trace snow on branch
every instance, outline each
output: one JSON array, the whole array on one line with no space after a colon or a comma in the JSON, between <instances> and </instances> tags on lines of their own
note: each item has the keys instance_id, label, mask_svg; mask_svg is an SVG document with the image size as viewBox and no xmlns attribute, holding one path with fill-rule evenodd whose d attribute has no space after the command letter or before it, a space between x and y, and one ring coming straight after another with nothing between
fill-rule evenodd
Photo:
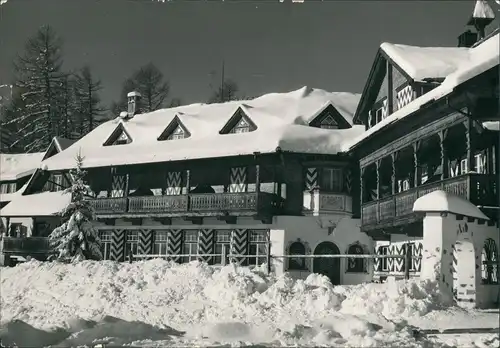
<instances>
[{"instance_id":1,"label":"snow on branch","mask_svg":"<svg viewBox=\"0 0 500 348\"><path fill-rule=\"evenodd\" d=\"M82 169L83 162L83 158L79 152L76 158L76 168L69 172L73 180L72 186L64 191L64 194L71 194L71 202L59 213L63 221L62 225L54 229L49 238L50 244L54 251L56 259L63 262L76 262L84 260L102 260L102 243L98 235L98 232L91 222L95 219L95 212L90 202L87 198L90 194L90 188L84 181L87 172Z\"/></svg>"}]
</instances>

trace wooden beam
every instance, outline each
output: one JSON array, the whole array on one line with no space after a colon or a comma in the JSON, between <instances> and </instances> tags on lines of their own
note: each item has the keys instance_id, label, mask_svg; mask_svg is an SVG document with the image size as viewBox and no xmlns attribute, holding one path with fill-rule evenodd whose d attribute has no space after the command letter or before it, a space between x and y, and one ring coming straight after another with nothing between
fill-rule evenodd
<instances>
[{"instance_id":1,"label":"wooden beam","mask_svg":"<svg viewBox=\"0 0 500 348\"><path fill-rule=\"evenodd\" d=\"M395 151L400 150L408 146L417 141L421 140L437 133L442 130L449 128L457 124L463 123L467 117L459 113L454 113L422 127L394 141L390 142L386 145L376 149L360 160L360 166L365 167L376 162L376 160L380 159Z\"/></svg>"},{"instance_id":2,"label":"wooden beam","mask_svg":"<svg viewBox=\"0 0 500 348\"><path fill-rule=\"evenodd\" d=\"M222 216L217 216L217 220L226 222L228 224L236 224L237 222L237 218L238 217L229 215L226 215Z\"/></svg>"},{"instance_id":3,"label":"wooden beam","mask_svg":"<svg viewBox=\"0 0 500 348\"><path fill-rule=\"evenodd\" d=\"M115 224L116 219L114 218L106 218L101 220L103 221L105 225L110 226L114 226Z\"/></svg>"},{"instance_id":4,"label":"wooden beam","mask_svg":"<svg viewBox=\"0 0 500 348\"><path fill-rule=\"evenodd\" d=\"M172 219L168 217L152 217L153 221L159 222L163 225L171 225L172 223Z\"/></svg>"},{"instance_id":5,"label":"wooden beam","mask_svg":"<svg viewBox=\"0 0 500 348\"><path fill-rule=\"evenodd\" d=\"M202 225L203 223L203 217L199 216L195 216L197 217L184 217L183 219L192 223L193 224Z\"/></svg>"}]
</instances>

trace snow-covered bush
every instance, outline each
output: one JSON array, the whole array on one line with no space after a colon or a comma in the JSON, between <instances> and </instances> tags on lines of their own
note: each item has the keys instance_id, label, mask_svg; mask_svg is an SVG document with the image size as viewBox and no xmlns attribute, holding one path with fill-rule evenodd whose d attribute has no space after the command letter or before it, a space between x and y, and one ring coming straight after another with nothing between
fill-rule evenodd
<instances>
[{"instance_id":1,"label":"snow-covered bush","mask_svg":"<svg viewBox=\"0 0 500 348\"><path fill-rule=\"evenodd\" d=\"M80 154L76 158L77 163L76 168L70 171L73 181L73 185L65 190L63 194L71 194L71 202L60 213L62 218L63 224L53 230L49 237L50 245L54 252L54 256L57 260L67 262L77 262L83 260L102 260L101 241L95 228L92 223L95 217L94 210L87 198L91 191L89 187L83 180L87 172L82 169L83 159Z\"/></svg>"}]
</instances>

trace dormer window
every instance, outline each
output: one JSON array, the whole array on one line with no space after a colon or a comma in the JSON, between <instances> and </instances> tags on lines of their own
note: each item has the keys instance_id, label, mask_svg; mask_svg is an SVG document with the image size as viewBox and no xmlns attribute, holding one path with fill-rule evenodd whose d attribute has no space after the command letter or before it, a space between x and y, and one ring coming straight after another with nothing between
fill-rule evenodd
<instances>
[{"instance_id":1,"label":"dormer window","mask_svg":"<svg viewBox=\"0 0 500 348\"><path fill-rule=\"evenodd\" d=\"M185 137L185 133L183 129L179 126L177 126L170 136L166 139L169 140L184 139Z\"/></svg>"},{"instance_id":2,"label":"dormer window","mask_svg":"<svg viewBox=\"0 0 500 348\"><path fill-rule=\"evenodd\" d=\"M251 132L257 129L257 127L247 115L240 106L233 115L220 131L219 134L229 134L246 133Z\"/></svg>"},{"instance_id":3,"label":"dormer window","mask_svg":"<svg viewBox=\"0 0 500 348\"><path fill-rule=\"evenodd\" d=\"M157 140L161 141L166 140L177 140L182 139L189 138L191 134L181 121L177 115L176 115L158 138Z\"/></svg>"},{"instance_id":4,"label":"dormer window","mask_svg":"<svg viewBox=\"0 0 500 348\"><path fill-rule=\"evenodd\" d=\"M132 140L122 124L120 123L111 135L102 146L123 145L128 144L132 142Z\"/></svg>"},{"instance_id":5,"label":"dormer window","mask_svg":"<svg viewBox=\"0 0 500 348\"><path fill-rule=\"evenodd\" d=\"M114 145L118 145L127 144L129 143L129 139L125 133L121 133L117 140L114 143Z\"/></svg>"},{"instance_id":6,"label":"dormer window","mask_svg":"<svg viewBox=\"0 0 500 348\"><path fill-rule=\"evenodd\" d=\"M338 129L338 124L330 114L328 114L320 123L320 128L327 129Z\"/></svg>"},{"instance_id":7,"label":"dormer window","mask_svg":"<svg viewBox=\"0 0 500 348\"><path fill-rule=\"evenodd\" d=\"M248 123L242 118L231 130L230 133L246 133L250 131L250 127Z\"/></svg>"}]
</instances>

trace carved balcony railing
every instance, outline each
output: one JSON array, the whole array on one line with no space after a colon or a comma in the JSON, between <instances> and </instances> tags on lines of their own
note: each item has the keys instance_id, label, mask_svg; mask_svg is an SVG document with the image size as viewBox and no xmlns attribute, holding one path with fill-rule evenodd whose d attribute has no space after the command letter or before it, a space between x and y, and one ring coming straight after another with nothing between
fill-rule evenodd
<instances>
[{"instance_id":1,"label":"carved balcony railing","mask_svg":"<svg viewBox=\"0 0 500 348\"><path fill-rule=\"evenodd\" d=\"M127 210L127 205L128 203L127 198L122 197L118 198L110 198L94 199L90 201L96 213L101 214L112 214L125 213Z\"/></svg>"},{"instance_id":2,"label":"carved balcony railing","mask_svg":"<svg viewBox=\"0 0 500 348\"><path fill-rule=\"evenodd\" d=\"M268 213L276 213L282 206L281 200L274 194L262 192L249 192L245 193L218 193L196 194L169 196L142 196L118 198L103 198L91 200L97 215L118 215L123 213L138 214L167 214L171 213L180 215L192 213L194 215L199 214L243 212Z\"/></svg>"},{"instance_id":3,"label":"carved balcony railing","mask_svg":"<svg viewBox=\"0 0 500 348\"><path fill-rule=\"evenodd\" d=\"M3 240L3 248L2 252L5 254L33 255L47 255L50 250L49 242L48 238L44 237L27 237L23 238L5 237Z\"/></svg>"},{"instance_id":4,"label":"carved balcony railing","mask_svg":"<svg viewBox=\"0 0 500 348\"><path fill-rule=\"evenodd\" d=\"M446 179L442 181L425 184L415 188L375 201L364 203L362 206L362 226L368 226L389 223L399 219L408 217L413 214L413 203L420 197L437 190L442 190L465 198L477 205L482 206L498 206L498 180L494 175L476 174L466 174L459 176Z\"/></svg>"},{"instance_id":5,"label":"carved balcony railing","mask_svg":"<svg viewBox=\"0 0 500 348\"><path fill-rule=\"evenodd\" d=\"M174 212L182 212L187 211L188 201L188 196L184 195L180 195L170 196L166 195L164 196L157 196L129 197L128 199L129 201L128 212L133 213L159 213L167 211Z\"/></svg>"},{"instance_id":6,"label":"carved balcony railing","mask_svg":"<svg viewBox=\"0 0 500 348\"><path fill-rule=\"evenodd\" d=\"M322 192L319 190L315 190L311 192L308 191L304 192L303 204L303 208L305 213L312 213L313 215L317 215L321 213L330 213L334 212L345 213L352 213L352 198L348 195L341 193L336 193Z\"/></svg>"}]
</instances>

